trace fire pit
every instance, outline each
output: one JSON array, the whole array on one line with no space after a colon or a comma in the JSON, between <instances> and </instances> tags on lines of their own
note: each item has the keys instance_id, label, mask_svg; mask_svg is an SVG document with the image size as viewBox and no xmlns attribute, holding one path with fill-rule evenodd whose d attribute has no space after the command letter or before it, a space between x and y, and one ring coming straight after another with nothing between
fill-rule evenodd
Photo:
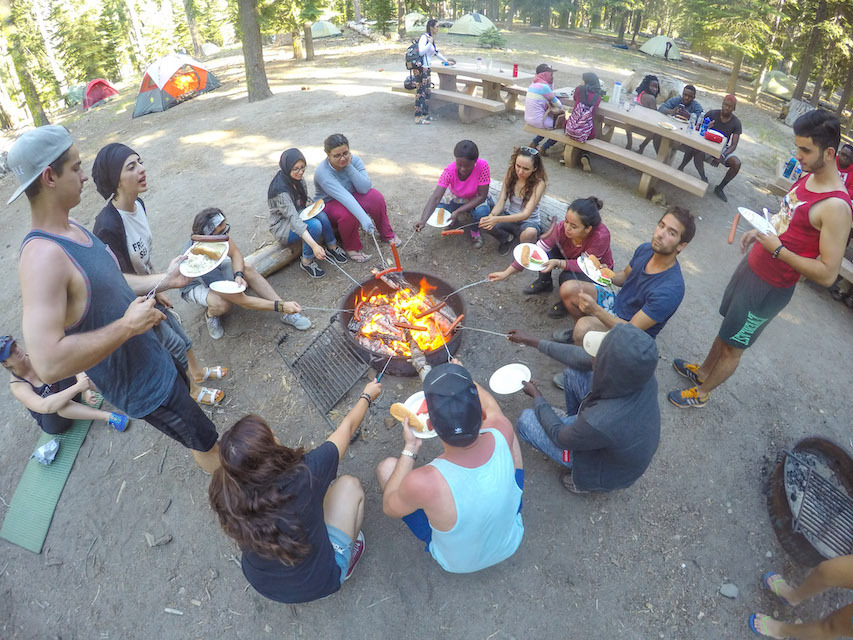
<instances>
[{"instance_id":1,"label":"fire pit","mask_svg":"<svg viewBox=\"0 0 853 640\"><path fill-rule=\"evenodd\" d=\"M842 447L826 439L812 437L799 441L791 451L782 453L769 480L767 502L772 525L781 545L798 562L807 566L815 566L826 558L853 553L853 460Z\"/></svg>"},{"instance_id":2,"label":"fire pit","mask_svg":"<svg viewBox=\"0 0 853 640\"><path fill-rule=\"evenodd\" d=\"M412 271L390 273L367 280L359 287L353 288L344 298L340 308L353 310L339 313L344 334L367 363L380 370L390 357L387 373L391 375L414 376L418 373L413 364L407 360L412 356L409 337L417 343L415 348L423 352L428 364L435 366L448 361L444 343L452 355L460 348L461 336L455 329L465 312L465 303L459 294L453 294L442 307L442 299L454 291L452 285L434 275Z\"/></svg>"}]
</instances>

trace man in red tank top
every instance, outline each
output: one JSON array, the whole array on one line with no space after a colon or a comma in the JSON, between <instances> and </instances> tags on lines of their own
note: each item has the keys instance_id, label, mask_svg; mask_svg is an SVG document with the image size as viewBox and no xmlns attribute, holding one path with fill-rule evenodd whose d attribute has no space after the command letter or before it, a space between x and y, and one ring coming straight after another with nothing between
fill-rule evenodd
<instances>
[{"instance_id":1,"label":"man in red tank top","mask_svg":"<svg viewBox=\"0 0 853 640\"><path fill-rule=\"evenodd\" d=\"M710 392L733 374L745 349L752 345L766 326L789 302L799 278L804 276L829 288L837 277L851 228L851 201L836 166L835 158L840 142L840 122L835 116L823 111L815 110L800 116L793 125L798 160L803 168L803 177L795 183L783 200L780 211L770 218L778 234L748 231L740 239L741 252L750 251L737 267L724 294L720 309L724 321L702 365L675 359L672 364L676 371L696 385L683 391L675 390L668 395L670 402L679 407L701 407L707 403Z\"/></svg>"}]
</instances>

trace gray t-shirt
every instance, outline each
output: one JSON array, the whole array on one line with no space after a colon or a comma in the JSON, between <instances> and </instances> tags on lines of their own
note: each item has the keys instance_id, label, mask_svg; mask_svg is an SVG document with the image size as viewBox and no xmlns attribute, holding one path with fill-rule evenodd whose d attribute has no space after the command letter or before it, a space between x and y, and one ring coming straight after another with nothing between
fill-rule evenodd
<instances>
[{"instance_id":1,"label":"gray t-shirt","mask_svg":"<svg viewBox=\"0 0 853 640\"><path fill-rule=\"evenodd\" d=\"M153 238L144 206L140 201L135 201L136 212L128 212L115 208L120 216L124 225L127 251L135 273L141 275L153 273L154 269L151 260L151 253L153 242Z\"/></svg>"}]
</instances>

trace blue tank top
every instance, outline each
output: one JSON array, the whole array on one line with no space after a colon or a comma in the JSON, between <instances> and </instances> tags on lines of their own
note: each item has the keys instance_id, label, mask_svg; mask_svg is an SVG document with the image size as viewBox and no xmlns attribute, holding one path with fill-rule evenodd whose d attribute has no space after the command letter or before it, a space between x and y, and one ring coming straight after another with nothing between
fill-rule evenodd
<instances>
[{"instance_id":1,"label":"blue tank top","mask_svg":"<svg viewBox=\"0 0 853 640\"><path fill-rule=\"evenodd\" d=\"M130 338L104 359L86 372L105 398L121 411L134 418L144 417L166 402L176 379L177 369L168 352L157 339L152 330ZM74 324L65 328L66 335L92 331L103 327L122 317L130 304L136 297L119 269L115 259L104 244L80 225L70 222L85 233L89 241L83 244L65 237L38 230L30 231L22 242L21 249L32 239L41 238L54 242L62 248L84 278L87 292L86 304L82 317Z\"/></svg>"},{"instance_id":2,"label":"blue tank top","mask_svg":"<svg viewBox=\"0 0 853 640\"><path fill-rule=\"evenodd\" d=\"M492 457L481 467L465 468L443 459L438 458L429 463L441 473L451 489L457 512L457 521L451 530L444 532L433 529L429 552L446 571L457 573L471 573L496 564L511 556L521 543L524 530L521 514L519 510L522 494L515 477L515 467L509 445L501 432L493 428L484 428L481 433L491 433L495 441Z\"/></svg>"}]
</instances>

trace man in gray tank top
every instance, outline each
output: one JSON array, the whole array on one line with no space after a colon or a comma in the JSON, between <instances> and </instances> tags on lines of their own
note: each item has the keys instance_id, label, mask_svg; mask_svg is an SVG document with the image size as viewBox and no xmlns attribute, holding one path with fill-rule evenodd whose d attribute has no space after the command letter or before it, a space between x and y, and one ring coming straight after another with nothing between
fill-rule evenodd
<instances>
[{"instance_id":1,"label":"man in gray tank top","mask_svg":"<svg viewBox=\"0 0 853 640\"><path fill-rule=\"evenodd\" d=\"M23 133L13 145L7 158L20 183L9 204L25 192L30 202L31 229L22 243L19 265L23 307L23 332L34 368L41 379L49 384L84 370L108 401L133 418L142 418L188 448L204 471L212 471L219 466L216 428L189 395L186 383L171 357L150 330L165 317L154 307L155 299L143 297L156 286L161 290L185 286L189 280L175 270L158 286L162 274L122 275L115 259L103 243L68 216L71 209L80 203L83 184L87 180L77 149L67 129L52 124Z\"/></svg>"}]
</instances>

